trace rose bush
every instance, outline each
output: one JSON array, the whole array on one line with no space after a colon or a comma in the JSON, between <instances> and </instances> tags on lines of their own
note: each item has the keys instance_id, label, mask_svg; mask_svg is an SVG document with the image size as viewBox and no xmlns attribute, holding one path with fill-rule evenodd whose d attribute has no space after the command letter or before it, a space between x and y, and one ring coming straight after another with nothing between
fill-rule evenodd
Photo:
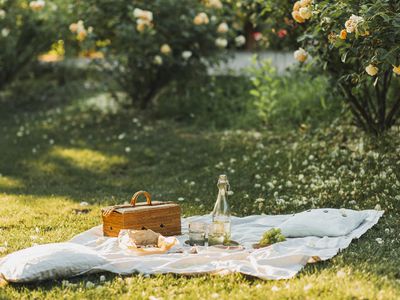
<instances>
[{"instance_id":1,"label":"rose bush","mask_svg":"<svg viewBox=\"0 0 400 300\"><path fill-rule=\"evenodd\" d=\"M292 14L294 20L306 27L306 31L300 39L302 50L295 53L295 57L301 62L305 61L309 53L315 63L324 71L330 75L333 81L349 104L357 124L367 131L377 135L382 133L394 124L400 113L400 9L400 2L392 0L385 1L375 0L358 1L354 0L330 1L326 0L322 1L301 0L294 4Z\"/></svg>"},{"instance_id":2,"label":"rose bush","mask_svg":"<svg viewBox=\"0 0 400 300\"><path fill-rule=\"evenodd\" d=\"M78 42L88 51L94 52L99 50L105 58L98 64L105 74L109 74L131 98L134 105L143 109L147 107L159 92L173 81L192 78L205 73L207 65L217 62L226 55L227 48L235 45L236 36L232 33L229 21L224 15L223 4L218 0L202 2L196 0L153 0L149 1L133 0L116 1L104 0L90 0L77 2L80 20L70 25L70 31Z\"/></svg>"},{"instance_id":3,"label":"rose bush","mask_svg":"<svg viewBox=\"0 0 400 300\"><path fill-rule=\"evenodd\" d=\"M234 13L231 17L235 29L239 32L243 31L246 39L246 47L249 49L261 48L262 49L268 48L276 50L289 49L293 49L296 45L296 40L303 29L291 19L289 11L292 6L292 1L288 0L225 0L224 7L229 9L227 14Z\"/></svg>"},{"instance_id":4,"label":"rose bush","mask_svg":"<svg viewBox=\"0 0 400 300\"><path fill-rule=\"evenodd\" d=\"M14 0L0 0L0 90L31 68L33 62L37 61L38 56L42 53L50 49L52 44L56 42L62 35L66 22L64 22L66 18L62 12L63 4L52 1L36 0L38 1Z\"/></svg>"}]
</instances>

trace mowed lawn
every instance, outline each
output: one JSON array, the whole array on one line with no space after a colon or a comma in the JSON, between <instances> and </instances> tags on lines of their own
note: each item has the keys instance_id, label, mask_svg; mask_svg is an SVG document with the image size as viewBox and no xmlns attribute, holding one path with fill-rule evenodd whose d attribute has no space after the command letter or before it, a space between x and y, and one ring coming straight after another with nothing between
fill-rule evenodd
<instances>
[{"instance_id":1,"label":"mowed lawn","mask_svg":"<svg viewBox=\"0 0 400 300\"><path fill-rule=\"evenodd\" d=\"M133 193L140 189L148 190L156 200L180 201L185 216L210 213L217 195L216 182L218 174L227 173L234 193L229 199L234 215L293 213L316 207L343 207L357 209L372 209L378 205L385 211L384 216L376 226L330 261L309 265L293 279L281 281L264 281L236 274L221 277L210 275L190 277L170 275L147 276L138 274L126 277L105 273L106 280L101 282L100 275L85 276L71 279L67 282L61 280L25 285L10 285L0 290L0 299L44 298L53 299L111 299L115 298L132 299L259 299L400 299L400 135L397 127L379 141L370 138L348 124L336 123L320 128L305 126L298 128L276 128L272 130L211 130L154 118L135 112L104 113L78 102L59 108L22 110L3 103L0 109L0 237L1 256L37 244L66 241L81 232L101 223L100 210L102 206L128 201Z\"/></svg>"}]
</instances>

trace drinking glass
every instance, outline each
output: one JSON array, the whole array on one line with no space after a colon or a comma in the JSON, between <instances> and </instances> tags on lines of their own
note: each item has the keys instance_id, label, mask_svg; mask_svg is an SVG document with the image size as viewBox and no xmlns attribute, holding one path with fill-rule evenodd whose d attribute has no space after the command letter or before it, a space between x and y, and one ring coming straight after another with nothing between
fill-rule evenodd
<instances>
[{"instance_id":1,"label":"drinking glass","mask_svg":"<svg viewBox=\"0 0 400 300\"><path fill-rule=\"evenodd\" d=\"M216 222L215 222L211 224L209 228L208 241L208 245L211 246L216 245L220 245L224 244L226 237L226 233L224 223Z\"/></svg>"},{"instance_id":2,"label":"drinking glass","mask_svg":"<svg viewBox=\"0 0 400 300\"><path fill-rule=\"evenodd\" d=\"M207 229L207 224L202 222L193 222L189 223L189 241L190 245L194 245L203 246L205 245Z\"/></svg>"}]
</instances>

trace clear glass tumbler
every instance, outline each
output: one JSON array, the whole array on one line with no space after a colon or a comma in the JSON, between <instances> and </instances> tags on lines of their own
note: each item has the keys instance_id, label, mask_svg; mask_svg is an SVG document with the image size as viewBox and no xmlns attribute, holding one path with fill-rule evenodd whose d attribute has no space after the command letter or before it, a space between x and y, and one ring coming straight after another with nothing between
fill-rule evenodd
<instances>
[{"instance_id":1,"label":"clear glass tumbler","mask_svg":"<svg viewBox=\"0 0 400 300\"><path fill-rule=\"evenodd\" d=\"M227 238L227 236L225 228L224 223L220 222L215 222L210 225L209 229L208 238L208 244L209 246L218 245L223 245Z\"/></svg>"},{"instance_id":2,"label":"clear glass tumbler","mask_svg":"<svg viewBox=\"0 0 400 300\"><path fill-rule=\"evenodd\" d=\"M192 222L190 223L189 224L189 244L191 245L203 246L205 245L207 230L207 224L202 222Z\"/></svg>"}]
</instances>

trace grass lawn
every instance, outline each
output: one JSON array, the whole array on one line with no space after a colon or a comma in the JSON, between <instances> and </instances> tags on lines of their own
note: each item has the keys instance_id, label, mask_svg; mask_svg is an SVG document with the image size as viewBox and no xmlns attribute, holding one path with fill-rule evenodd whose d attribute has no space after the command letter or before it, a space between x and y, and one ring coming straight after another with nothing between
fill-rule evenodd
<instances>
[{"instance_id":1,"label":"grass lawn","mask_svg":"<svg viewBox=\"0 0 400 300\"><path fill-rule=\"evenodd\" d=\"M227 173L234 193L229 200L235 215L292 213L315 207L343 207L357 209L370 209L379 204L386 213L378 224L357 241L330 261L309 265L294 279L282 281L264 281L236 274L222 277L209 275L192 277L168 275L122 277L107 273L105 282L100 282L99 275L74 278L67 285L60 280L30 285L10 285L0 290L0 299L42 298L131 299L148 299L152 297L163 299L244 299L253 298L284 299L400 299L400 240L399 236L400 204L400 144L399 129L394 130L379 141L372 140L353 127L338 122L322 128L278 128L263 131L243 130L208 130L164 120L157 120L132 112L106 113L90 108L80 100L59 108L25 111L8 104L0 104L0 244L6 249L1 255L36 244L65 241L101 222L100 211L101 206L126 202L134 192L140 189L148 190L156 200L176 200L180 197L184 216L209 213L216 198L216 179L219 174ZM96 284L94 288L85 287L88 280ZM81 209L89 209L89 213L81 213ZM83 201L90 205L81 206Z\"/></svg>"}]
</instances>

